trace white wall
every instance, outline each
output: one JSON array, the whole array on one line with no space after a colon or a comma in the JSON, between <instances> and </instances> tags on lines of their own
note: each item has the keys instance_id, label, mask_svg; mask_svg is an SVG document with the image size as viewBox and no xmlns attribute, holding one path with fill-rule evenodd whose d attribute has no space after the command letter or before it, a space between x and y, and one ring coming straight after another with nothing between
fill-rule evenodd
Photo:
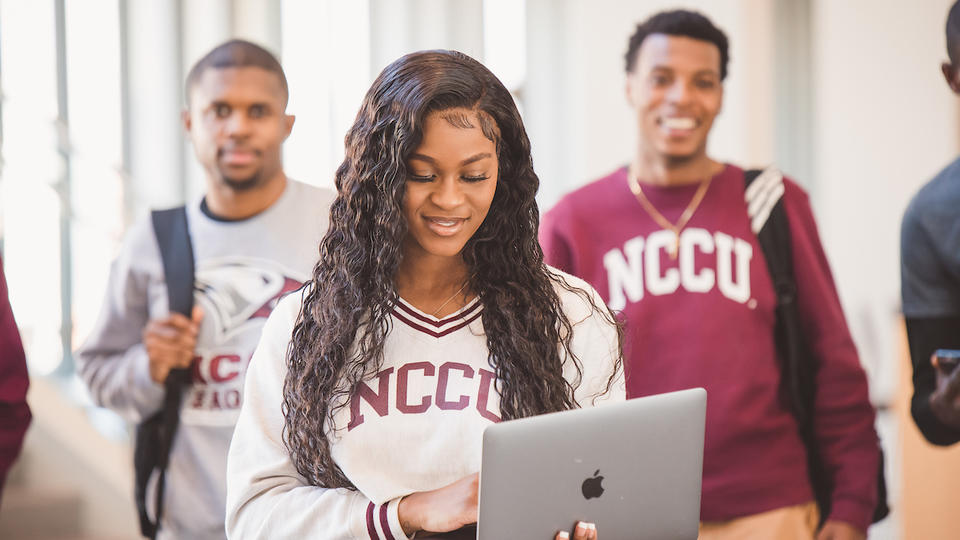
<instances>
[{"instance_id":1,"label":"white wall","mask_svg":"<svg viewBox=\"0 0 960 540\"><path fill-rule=\"evenodd\" d=\"M862 361L870 375L872 400L879 406L889 406L896 395L903 360L897 348L899 331L899 228L903 211L915 191L958 153L960 146L956 97L950 93L940 73L939 64L946 57L944 31L947 9L954 0L928 0L907 4L893 0L814 0L812 14L812 58L814 115L812 133L815 179L812 201L824 244ZM900 513L901 457L898 432L906 428L881 409L878 423L887 456L889 485L893 512L883 531L873 530L870 538L898 538L902 534Z\"/></svg>"},{"instance_id":2,"label":"white wall","mask_svg":"<svg viewBox=\"0 0 960 540\"><path fill-rule=\"evenodd\" d=\"M946 13L953 0L926 0L908 4L895 0L816 0L813 5L814 135L816 182L813 203L826 249L832 263L840 293L864 362L874 373L874 401L888 402L894 390L897 357L893 348L899 300L899 227L902 213L914 191L957 155L959 147L957 101L944 82L938 65L946 59L944 29Z\"/></svg>"},{"instance_id":3,"label":"white wall","mask_svg":"<svg viewBox=\"0 0 960 540\"><path fill-rule=\"evenodd\" d=\"M183 146L178 143L182 140L180 118L181 102L181 74L179 54L179 13L172 2L140 2L128 1L127 5L127 43L129 99L130 152L128 164L131 214L136 217L151 207L162 208L180 204L185 194L182 180Z\"/></svg>"},{"instance_id":4,"label":"white wall","mask_svg":"<svg viewBox=\"0 0 960 540\"><path fill-rule=\"evenodd\" d=\"M284 0L282 7L282 45L280 53L290 90L288 113L297 116L294 128L284 147L284 167L287 174L296 179L318 185L333 187L334 171L343 159L343 138L353 122L369 82L370 48L370 14L368 1L341 2L334 0Z\"/></svg>"},{"instance_id":5,"label":"white wall","mask_svg":"<svg viewBox=\"0 0 960 540\"><path fill-rule=\"evenodd\" d=\"M483 0L459 0L452 2L445 0L371 0L371 82L384 67L404 54L419 50L441 48L458 50L478 59L482 59L483 49Z\"/></svg>"}]
</instances>

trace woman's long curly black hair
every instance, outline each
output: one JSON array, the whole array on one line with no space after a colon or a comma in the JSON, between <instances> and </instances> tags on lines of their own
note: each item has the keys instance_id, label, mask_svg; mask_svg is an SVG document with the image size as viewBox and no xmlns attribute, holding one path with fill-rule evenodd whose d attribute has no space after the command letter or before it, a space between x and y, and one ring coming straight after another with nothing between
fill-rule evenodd
<instances>
[{"instance_id":1,"label":"woman's long curly black hair","mask_svg":"<svg viewBox=\"0 0 960 540\"><path fill-rule=\"evenodd\" d=\"M501 400L501 418L510 419L573 408L575 384L563 378L563 358L570 358L582 378L582 366L571 350L572 324L564 314L554 283L589 297L546 268L537 236L540 215L534 198L540 182L533 169L529 141L513 99L501 82L483 65L460 52L440 50L411 53L386 66L368 91L354 124L345 138L345 159L336 172L337 197L330 210L330 227L320 246L320 258L304 291L304 300L287 354L288 371L284 385L285 442L297 471L314 486L354 488L332 458L328 435L332 433L333 417L348 401L359 382L377 373L383 362L384 341L391 328L391 311L397 301L394 282L403 254L401 247L408 230L401 210L407 178L407 158L420 144L427 114L459 108L475 111L485 133L496 145L500 176L487 218L461 251L470 275L469 288L479 294L483 305L482 322ZM615 321L605 306L593 306L611 321Z\"/></svg>"}]
</instances>

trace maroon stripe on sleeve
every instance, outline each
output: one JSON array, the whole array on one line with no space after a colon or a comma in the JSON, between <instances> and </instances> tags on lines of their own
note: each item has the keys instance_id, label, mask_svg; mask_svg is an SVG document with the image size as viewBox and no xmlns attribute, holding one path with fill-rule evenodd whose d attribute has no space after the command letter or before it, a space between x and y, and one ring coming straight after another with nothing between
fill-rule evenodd
<instances>
[{"instance_id":1,"label":"maroon stripe on sleeve","mask_svg":"<svg viewBox=\"0 0 960 540\"><path fill-rule=\"evenodd\" d=\"M388 506L389 502L385 504L381 505L379 514L381 527L386 539L387 540L395 540L389 525L387 514Z\"/></svg>"},{"instance_id":2,"label":"maroon stripe on sleeve","mask_svg":"<svg viewBox=\"0 0 960 540\"><path fill-rule=\"evenodd\" d=\"M366 516L366 521L367 529L369 536L370 540L380 540L379 536L376 530L374 518L374 511L375 505L371 501L367 507Z\"/></svg>"}]
</instances>

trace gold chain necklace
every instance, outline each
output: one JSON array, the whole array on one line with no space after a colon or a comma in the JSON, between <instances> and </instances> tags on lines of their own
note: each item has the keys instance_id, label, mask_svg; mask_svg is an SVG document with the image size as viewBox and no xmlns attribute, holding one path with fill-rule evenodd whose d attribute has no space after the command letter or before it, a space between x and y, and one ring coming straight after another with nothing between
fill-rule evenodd
<instances>
[{"instance_id":1,"label":"gold chain necklace","mask_svg":"<svg viewBox=\"0 0 960 540\"><path fill-rule=\"evenodd\" d=\"M432 314L433 317L438 318L437 315L444 307L461 293L465 289L469 282L467 279L463 284L456 292L442 303Z\"/></svg>"},{"instance_id":2,"label":"gold chain necklace","mask_svg":"<svg viewBox=\"0 0 960 540\"><path fill-rule=\"evenodd\" d=\"M703 180L687 206L676 223L672 223L656 209L643 192L636 174L632 166L628 168L628 183L631 190L641 205L648 214L662 229L672 231L675 236L675 242L668 251L672 259L677 259L680 243L680 234L691 218L705 196L713 177Z\"/></svg>"}]
</instances>

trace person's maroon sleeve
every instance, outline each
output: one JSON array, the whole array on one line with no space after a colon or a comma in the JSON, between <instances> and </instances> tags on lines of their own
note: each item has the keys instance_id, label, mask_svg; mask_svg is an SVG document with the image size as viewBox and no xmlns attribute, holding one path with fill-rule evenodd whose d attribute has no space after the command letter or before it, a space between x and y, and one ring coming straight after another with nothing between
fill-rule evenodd
<instances>
[{"instance_id":1,"label":"person's maroon sleeve","mask_svg":"<svg viewBox=\"0 0 960 540\"><path fill-rule=\"evenodd\" d=\"M814 422L820 453L827 469L833 471L832 508L828 519L846 522L865 532L870 525L877 500L877 473L879 465L879 443L874 424L875 412L869 400L868 383L845 319L832 275L819 236L807 195L792 182L786 180L785 207L790 225L793 246L794 268L797 282L799 305L805 334L821 365L816 379L817 391L815 399Z\"/></svg>"},{"instance_id":2,"label":"person's maroon sleeve","mask_svg":"<svg viewBox=\"0 0 960 540\"><path fill-rule=\"evenodd\" d=\"M539 241L544 254L544 262L549 265L573 275L577 275L570 246L563 231L568 224L567 208L564 199L541 217L539 230Z\"/></svg>"},{"instance_id":3,"label":"person's maroon sleeve","mask_svg":"<svg viewBox=\"0 0 960 540\"><path fill-rule=\"evenodd\" d=\"M3 262L0 258L0 492L7 473L19 453L24 436L31 419L31 415L26 400L26 395L29 382L24 351L9 302L6 282L3 271Z\"/></svg>"}]
</instances>

